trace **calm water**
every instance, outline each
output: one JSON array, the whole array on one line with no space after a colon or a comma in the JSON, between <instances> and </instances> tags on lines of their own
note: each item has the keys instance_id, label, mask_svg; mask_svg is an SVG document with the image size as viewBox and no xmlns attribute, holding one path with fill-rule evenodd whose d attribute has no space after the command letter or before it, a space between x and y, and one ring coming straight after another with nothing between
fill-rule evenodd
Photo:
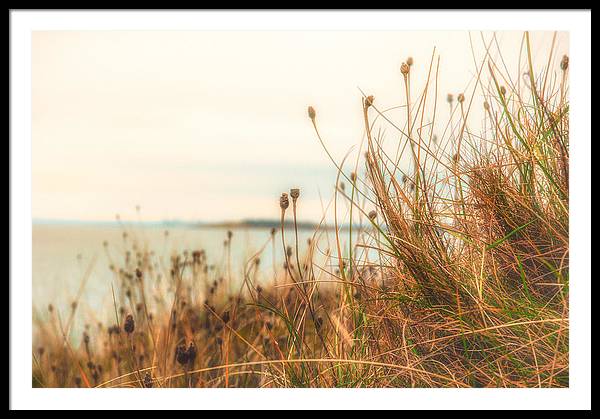
<instances>
[{"instance_id":1,"label":"calm water","mask_svg":"<svg viewBox=\"0 0 600 419\"><path fill-rule=\"evenodd\" d=\"M115 275L110 269L111 262L118 268L124 266L125 250L132 250L134 243L138 248L154 251L155 259L168 267L172 253L205 249L209 265L214 263L216 271L225 269L226 255L223 244L229 228L196 228L176 227L172 228L140 226L129 227L80 225L48 225L34 224L33 229L32 257L33 279L33 307L40 315L45 316L47 306L50 302L62 313L68 313L69 304L75 299L85 277L79 308L85 317L98 318L106 315L108 310L112 309L112 295L111 288ZM261 281L268 281L273 271L273 246L269 242L270 228L232 228L231 265L235 277L241 278L245 263L267 243L261 256ZM279 232L276 237L275 260L279 269L283 262L281 239ZM301 249L305 247L307 239L314 234L310 231L299 231L299 241ZM328 245L326 237L321 237L318 242L323 251ZM293 233L285 231L287 244L293 244ZM125 230L127 238L122 237Z\"/></svg>"}]
</instances>

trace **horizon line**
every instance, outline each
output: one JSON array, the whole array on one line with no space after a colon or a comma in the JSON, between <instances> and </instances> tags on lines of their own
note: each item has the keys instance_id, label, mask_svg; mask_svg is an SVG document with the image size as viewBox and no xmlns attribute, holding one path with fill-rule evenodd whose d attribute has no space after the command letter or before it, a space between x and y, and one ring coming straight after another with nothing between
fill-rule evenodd
<instances>
[{"instance_id":1,"label":"horizon line","mask_svg":"<svg viewBox=\"0 0 600 419\"><path fill-rule=\"evenodd\" d=\"M234 227L238 226L249 227L266 227L281 226L281 221L277 218L248 218L213 221L174 219L150 220L121 219L107 220L93 220L71 219L49 218L32 218L32 225L96 225L117 226L125 224L133 224L153 226L164 226L213 227ZM327 228L333 227L330 223L321 221L307 220L297 220L298 228L318 227L319 226ZM293 225L293 220L287 218L284 225ZM338 225L342 228L349 226L348 222ZM358 223L353 225L359 226Z\"/></svg>"}]
</instances>

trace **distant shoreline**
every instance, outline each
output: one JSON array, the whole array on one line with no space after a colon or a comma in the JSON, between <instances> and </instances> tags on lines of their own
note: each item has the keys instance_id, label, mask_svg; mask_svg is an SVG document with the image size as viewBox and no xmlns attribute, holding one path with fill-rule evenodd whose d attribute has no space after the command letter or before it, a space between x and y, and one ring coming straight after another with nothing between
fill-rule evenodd
<instances>
[{"instance_id":1,"label":"distant shoreline","mask_svg":"<svg viewBox=\"0 0 600 419\"><path fill-rule=\"evenodd\" d=\"M125 225L136 225L144 227L185 228L195 229L196 228L229 228L234 229L239 228L258 229L281 228L281 222L278 220L261 219L257 220L252 219L236 221L204 222L172 221L134 221L130 220L118 221L93 221L71 220L41 219L33 219L31 224L42 226L80 226L119 227ZM298 230L311 230L322 229L331 230L335 228L332 224L321 224L310 221L298 221L297 226ZM285 220L285 228L293 228L294 224L292 220ZM341 224L340 229L349 229L349 224ZM359 228L359 225L355 225L354 228Z\"/></svg>"}]
</instances>

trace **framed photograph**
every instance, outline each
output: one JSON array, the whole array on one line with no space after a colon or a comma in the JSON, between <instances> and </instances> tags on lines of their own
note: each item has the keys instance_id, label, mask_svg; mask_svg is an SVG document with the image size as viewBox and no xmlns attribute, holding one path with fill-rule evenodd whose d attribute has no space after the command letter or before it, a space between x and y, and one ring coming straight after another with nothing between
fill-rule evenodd
<instances>
[{"instance_id":1,"label":"framed photograph","mask_svg":"<svg viewBox=\"0 0 600 419\"><path fill-rule=\"evenodd\" d=\"M11 403L13 408L427 409L590 408L590 97L591 11L273 11L10 11L11 163L11 276Z\"/></svg>"}]
</instances>

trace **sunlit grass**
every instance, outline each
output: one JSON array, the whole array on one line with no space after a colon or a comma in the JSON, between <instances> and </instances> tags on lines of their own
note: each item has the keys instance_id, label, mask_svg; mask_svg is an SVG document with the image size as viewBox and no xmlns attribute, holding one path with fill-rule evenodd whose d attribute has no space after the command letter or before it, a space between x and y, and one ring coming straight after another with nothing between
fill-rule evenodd
<instances>
[{"instance_id":1,"label":"sunlit grass","mask_svg":"<svg viewBox=\"0 0 600 419\"><path fill-rule=\"evenodd\" d=\"M469 90L455 96L438 93L439 58L434 51L429 65L420 67L410 58L402 65L404 121L393 120L373 96L362 96L365 139L360 145L352 169L346 169L351 153L339 162L333 158L318 128L318 108L308 107L308 117L325 152L338 171L333 199L334 229L317 229L303 252L298 244L297 203L303 200L297 187L280 197L281 229L274 230L260 251L246 262L242 279L233 277L229 250L234 235L224 238L223 270L214 269L202 249L173 256L166 266L143 244L129 238L123 263L113 262L113 318L107 326L91 318L80 340L68 337L73 317L79 315L75 300L66 321L52 306L46 320L34 326L33 385L45 387L565 387L569 385L569 268L569 181L568 57L556 63L552 44L545 67L534 68L527 32L523 38L526 74L508 74L488 40L485 57L476 64L476 78ZM285 260L272 261L268 283L258 281L263 249L281 245ZM452 117L443 133L433 133L437 108L449 105ZM411 73L427 71L427 81L416 97L411 90ZM483 129L470 127L470 111L477 106L484 110ZM408 152L410 166L402 162Z\"/></svg>"}]
</instances>

